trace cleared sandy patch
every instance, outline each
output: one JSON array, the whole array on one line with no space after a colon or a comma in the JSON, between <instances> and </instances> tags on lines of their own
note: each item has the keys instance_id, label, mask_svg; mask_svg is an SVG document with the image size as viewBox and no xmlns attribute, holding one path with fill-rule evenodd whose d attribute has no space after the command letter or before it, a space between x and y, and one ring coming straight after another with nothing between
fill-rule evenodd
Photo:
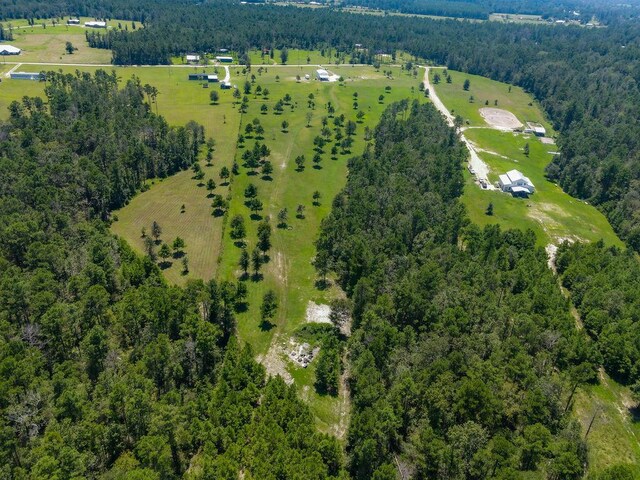
<instances>
[{"instance_id":1,"label":"cleared sandy patch","mask_svg":"<svg viewBox=\"0 0 640 480\"><path fill-rule=\"evenodd\" d=\"M494 108L481 108L479 111L481 115L490 126L497 129L506 130L511 130L523 127L523 125L514 114L506 110Z\"/></svg>"},{"instance_id":2,"label":"cleared sandy patch","mask_svg":"<svg viewBox=\"0 0 640 480\"><path fill-rule=\"evenodd\" d=\"M306 312L306 321L310 323L331 323L330 317L331 309L329 305L317 304L313 301L309 301Z\"/></svg>"},{"instance_id":3,"label":"cleared sandy patch","mask_svg":"<svg viewBox=\"0 0 640 480\"><path fill-rule=\"evenodd\" d=\"M547 137L540 137L540 140L542 144L546 144L553 145L555 144L555 140L553 138Z\"/></svg>"}]
</instances>

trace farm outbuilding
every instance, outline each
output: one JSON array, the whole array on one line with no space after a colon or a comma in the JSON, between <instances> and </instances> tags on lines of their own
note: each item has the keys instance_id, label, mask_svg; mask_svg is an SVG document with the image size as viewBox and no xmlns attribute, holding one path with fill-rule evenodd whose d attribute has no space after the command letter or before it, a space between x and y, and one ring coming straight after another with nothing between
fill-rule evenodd
<instances>
[{"instance_id":1,"label":"farm outbuilding","mask_svg":"<svg viewBox=\"0 0 640 480\"><path fill-rule=\"evenodd\" d=\"M196 63L200 61L200 56L196 54L188 54L187 53L186 58L187 63Z\"/></svg>"},{"instance_id":2,"label":"farm outbuilding","mask_svg":"<svg viewBox=\"0 0 640 480\"><path fill-rule=\"evenodd\" d=\"M21 53L21 49L7 44L2 44L4 45L0 45L0 55L18 55Z\"/></svg>"},{"instance_id":3,"label":"farm outbuilding","mask_svg":"<svg viewBox=\"0 0 640 480\"><path fill-rule=\"evenodd\" d=\"M221 63L232 63L233 61L233 57L229 56L216 56L216 60Z\"/></svg>"},{"instance_id":4,"label":"farm outbuilding","mask_svg":"<svg viewBox=\"0 0 640 480\"><path fill-rule=\"evenodd\" d=\"M525 126L524 133L532 134L539 137L545 137L546 135L546 130L541 124L534 122L526 122Z\"/></svg>"},{"instance_id":5,"label":"farm outbuilding","mask_svg":"<svg viewBox=\"0 0 640 480\"><path fill-rule=\"evenodd\" d=\"M78 25L80 24L80 20L77 18L71 18L67 20L67 24L70 25Z\"/></svg>"},{"instance_id":6,"label":"farm outbuilding","mask_svg":"<svg viewBox=\"0 0 640 480\"><path fill-rule=\"evenodd\" d=\"M191 80L200 81L207 80L208 78L208 74L204 73L191 73L188 75L188 79Z\"/></svg>"},{"instance_id":7,"label":"farm outbuilding","mask_svg":"<svg viewBox=\"0 0 640 480\"><path fill-rule=\"evenodd\" d=\"M330 75L328 71L323 69L318 69L316 72L316 78L321 81L329 81L330 79Z\"/></svg>"},{"instance_id":8,"label":"farm outbuilding","mask_svg":"<svg viewBox=\"0 0 640 480\"><path fill-rule=\"evenodd\" d=\"M38 81L44 79L44 74L31 72L11 72L10 77L11 79L34 80Z\"/></svg>"},{"instance_id":9,"label":"farm outbuilding","mask_svg":"<svg viewBox=\"0 0 640 480\"><path fill-rule=\"evenodd\" d=\"M531 181L519 171L514 169L502 175L499 175L499 185L502 191L510 193L517 196L526 196L535 192L535 187Z\"/></svg>"},{"instance_id":10,"label":"farm outbuilding","mask_svg":"<svg viewBox=\"0 0 640 480\"><path fill-rule=\"evenodd\" d=\"M84 26L90 28L106 28L107 26L106 22L102 21L89 21L84 23Z\"/></svg>"}]
</instances>

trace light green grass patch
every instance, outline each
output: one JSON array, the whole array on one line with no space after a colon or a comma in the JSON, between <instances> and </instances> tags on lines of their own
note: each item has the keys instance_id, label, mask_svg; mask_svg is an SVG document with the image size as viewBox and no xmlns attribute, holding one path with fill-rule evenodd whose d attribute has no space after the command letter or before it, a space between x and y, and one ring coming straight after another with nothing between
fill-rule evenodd
<instances>
[{"instance_id":1,"label":"light green grass patch","mask_svg":"<svg viewBox=\"0 0 640 480\"><path fill-rule=\"evenodd\" d=\"M599 385L587 386L576 393L574 408L574 413L580 422L585 435L593 418L593 423L587 437L589 448L588 453L589 473L598 473L610 466L620 464L626 464L634 468L634 478L640 478L640 423L635 421L629 408L634 404L628 388L617 383L604 374Z\"/></svg>"},{"instance_id":2,"label":"light green grass patch","mask_svg":"<svg viewBox=\"0 0 640 480\"><path fill-rule=\"evenodd\" d=\"M480 113L480 108L498 108L510 111L524 124L525 121L533 121L541 123L551 133L551 126L544 116L538 105L522 88L495 81L484 77L451 70L448 71L452 79L452 83L446 83L442 69L430 69L430 80L433 86L433 79L435 74L441 75L441 81L438 85L434 85L435 90L442 101L455 115L459 115L472 126L488 126ZM468 91L463 90L465 78L470 80L470 87ZM473 103L469 102L472 95L474 98Z\"/></svg>"},{"instance_id":3,"label":"light green grass patch","mask_svg":"<svg viewBox=\"0 0 640 480\"><path fill-rule=\"evenodd\" d=\"M14 39L11 44L22 49L22 53L18 56L5 59L9 61L28 63L32 62L57 63L61 64L74 63L103 64L109 64L111 60L111 50L90 48L87 44L85 36L85 29L78 27L68 27L68 31L63 27L50 27L45 30L39 29L37 33L32 33L26 30L14 30ZM65 49L67 41L71 42L77 50L72 54L68 54Z\"/></svg>"}]
</instances>

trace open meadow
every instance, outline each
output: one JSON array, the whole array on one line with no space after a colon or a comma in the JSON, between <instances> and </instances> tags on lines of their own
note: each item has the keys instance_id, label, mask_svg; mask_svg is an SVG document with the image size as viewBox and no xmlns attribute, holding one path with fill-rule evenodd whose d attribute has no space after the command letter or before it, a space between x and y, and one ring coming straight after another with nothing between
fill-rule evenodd
<instances>
[{"instance_id":1,"label":"open meadow","mask_svg":"<svg viewBox=\"0 0 640 480\"><path fill-rule=\"evenodd\" d=\"M520 124L530 121L539 123L544 126L550 138L554 135L552 127L535 101L520 88L485 78L454 71L448 71L452 83L447 82L444 70L432 69L431 82L436 74L440 76L440 81L434 88L446 107L454 114L462 117L465 137L469 140L480 157L489 167L489 181L495 185L499 175L516 168L531 180L537 191L527 199L517 198L496 190L483 190L476 183L471 175L466 172L467 184L463 198L471 219L475 224L484 225L497 223L506 228L530 228L535 232L540 245L557 244L566 239L592 241L603 239L606 243L619 246L623 245L602 213L592 206L563 192L561 188L546 178L545 168L557 152L557 148L551 139L544 142L537 136L492 128L479 111L485 108L499 109L513 114ZM489 203L493 204L493 215L486 214ZM463 89L465 79L469 80L468 90Z\"/></svg>"},{"instance_id":2,"label":"open meadow","mask_svg":"<svg viewBox=\"0 0 640 480\"><path fill-rule=\"evenodd\" d=\"M71 63L104 64L109 64L111 60L111 51L104 49L90 48L87 44L85 35L87 31L104 31L84 27L83 23L92 19L81 16L79 25L66 25L66 19L60 19L53 23L51 19L43 20L36 20L33 25L28 25L27 20L13 20L4 24L6 29L10 29L14 39L7 42L23 50L20 56L14 57L5 57L6 61L29 63L48 63L67 64ZM140 28L140 24L119 20L109 20L107 23L109 28L120 29L127 29ZM71 54L67 53L65 48L68 41L77 49Z\"/></svg>"}]
</instances>

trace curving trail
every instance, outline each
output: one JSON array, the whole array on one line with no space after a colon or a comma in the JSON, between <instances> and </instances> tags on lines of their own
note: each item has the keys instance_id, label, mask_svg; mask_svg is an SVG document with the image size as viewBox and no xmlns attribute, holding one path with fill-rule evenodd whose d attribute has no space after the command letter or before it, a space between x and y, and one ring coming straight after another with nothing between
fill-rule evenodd
<instances>
[{"instance_id":1,"label":"curving trail","mask_svg":"<svg viewBox=\"0 0 640 480\"><path fill-rule=\"evenodd\" d=\"M479 181L485 181L487 190L495 190L496 188L490 183L488 178L489 168L487 164L480 158L475 148L471 142L467 140L462 132L459 139L466 145L470 155L469 164L473 170L476 177ZM454 117L446 107L438 96L430 82L429 75L430 67L425 67L424 82L425 88L429 89L429 98L435 106L445 118L450 126L454 127ZM461 132L465 130L462 128Z\"/></svg>"}]
</instances>

